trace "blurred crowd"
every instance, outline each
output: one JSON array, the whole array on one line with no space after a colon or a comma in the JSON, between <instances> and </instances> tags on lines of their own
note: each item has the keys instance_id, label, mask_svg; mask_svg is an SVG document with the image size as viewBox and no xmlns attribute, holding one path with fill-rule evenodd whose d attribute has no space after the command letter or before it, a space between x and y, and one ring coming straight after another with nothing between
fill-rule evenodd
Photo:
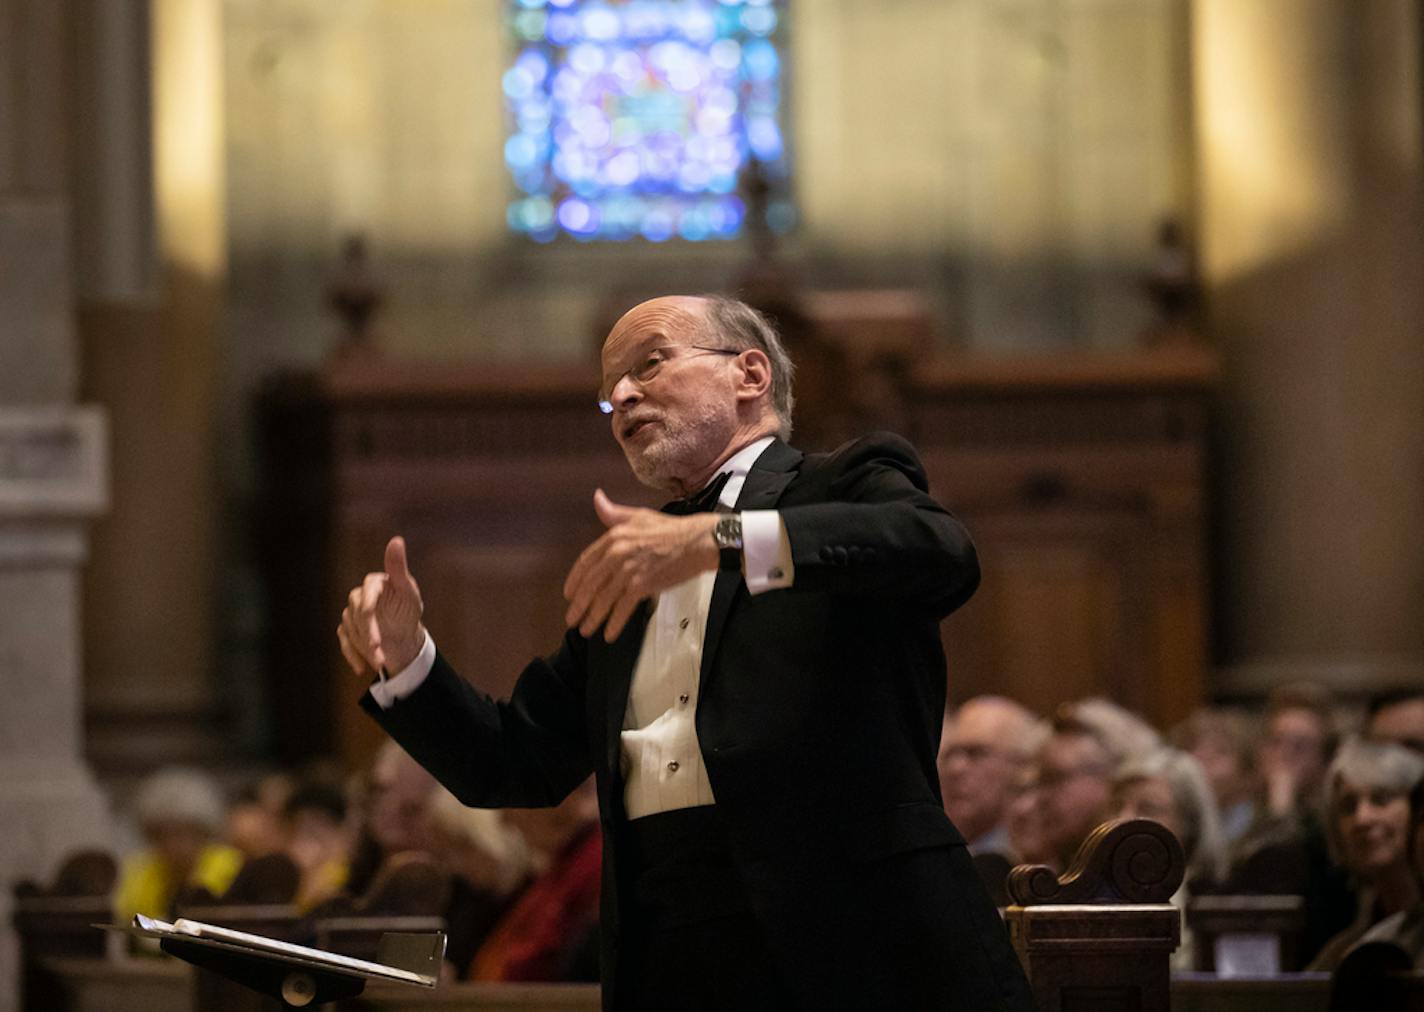
<instances>
[{"instance_id":1,"label":"blurred crowd","mask_svg":"<svg viewBox=\"0 0 1424 1012\"><path fill-rule=\"evenodd\" d=\"M1305 683L1279 688L1258 711L1226 707L1202 708L1177 727L1161 730L1103 698L1063 705L1047 720L1003 696L974 697L946 715L937 767L945 808L968 841L990 888L1003 903L1003 872L1016 863L1044 864L1064 873L1093 829L1112 818L1150 818L1167 827L1180 841L1187 861L1187 878L1173 902L1184 908L1193 895L1297 895L1304 899L1303 962L1328 971L1360 940L1393 939L1424 963L1424 688L1372 699L1362 720L1346 721L1328 691ZM126 920L136 912L166 918L227 903L278 902L313 920L368 915L434 915L444 919L449 936L445 974L449 980L597 980L597 919L601 853L596 798L590 781L555 809L489 811L466 808L390 742L367 770L355 775L326 765L266 776L226 800L210 775L191 769L160 770L141 786L133 806L146 846L124 860L115 897L116 915ZM1195 959L1189 930L1173 964L1188 969Z\"/></svg>"},{"instance_id":2,"label":"blurred crowd","mask_svg":"<svg viewBox=\"0 0 1424 1012\"><path fill-rule=\"evenodd\" d=\"M938 766L945 808L969 841L977 861L998 854L1009 864L1045 864L1062 874L1094 828L1113 818L1150 818L1169 828L1182 844L1187 863L1186 881L1172 901L1182 908L1195 895L1295 895L1304 898L1303 958L1310 969L1331 971L1360 940L1390 939L1406 946L1419 965L1424 954L1424 831L1419 830L1424 794L1424 688L1390 693L1370 700L1363 721L1346 719L1329 692L1312 684L1296 684L1274 690L1258 713L1234 707L1205 707L1175 728L1160 730L1104 698L1063 705L1046 721L1006 697L975 697L946 715ZM1194 966L1192 935L1186 929L1172 965L1185 969Z\"/></svg>"},{"instance_id":3,"label":"blurred crowd","mask_svg":"<svg viewBox=\"0 0 1424 1012\"><path fill-rule=\"evenodd\" d=\"M322 763L297 773L274 773L244 787L226 804L215 779L189 767L162 769L140 785L133 808L145 845L122 862L114 903L121 924L138 912L154 917L203 916L215 907L261 904L289 907L311 925L340 918L419 916L443 918L448 935L444 975L449 980L512 981L596 981L598 899L601 853L596 800L591 780L554 809L492 811L466 808L393 743L386 743L369 769L353 777Z\"/></svg>"}]
</instances>

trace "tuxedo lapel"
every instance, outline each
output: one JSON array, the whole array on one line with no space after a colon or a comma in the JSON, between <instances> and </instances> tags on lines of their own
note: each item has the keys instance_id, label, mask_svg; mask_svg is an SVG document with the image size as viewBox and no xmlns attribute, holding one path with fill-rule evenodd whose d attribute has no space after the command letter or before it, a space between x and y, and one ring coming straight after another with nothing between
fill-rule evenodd
<instances>
[{"instance_id":1,"label":"tuxedo lapel","mask_svg":"<svg viewBox=\"0 0 1424 1012\"><path fill-rule=\"evenodd\" d=\"M774 508L785 489L796 476L796 468L804 455L776 438L762 453L749 472L736 503L737 510ZM739 573L719 571L715 580L707 618L699 680L699 694L705 691L725 623L736 595L743 582Z\"/></svg>"}]
</instances>

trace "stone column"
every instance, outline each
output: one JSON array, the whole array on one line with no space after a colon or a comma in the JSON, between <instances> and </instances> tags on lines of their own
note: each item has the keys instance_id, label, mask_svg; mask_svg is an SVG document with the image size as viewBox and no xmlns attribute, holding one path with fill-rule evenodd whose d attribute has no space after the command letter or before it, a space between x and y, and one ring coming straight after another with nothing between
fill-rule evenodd
<instances>
[{"instance_id":1,"label":"stone column","mask_svg":"<svg viewBox=\"0 0 1424 1012\"><path fill-rule=\"evenodd\" d=\"M58 858L78 846L108 843L108 806L85 764L82 738L80 580L87 549L87 521L106 506L107 452L104 414L75 404L78 385L67 156L70 5L64 0L0 0L0 695L0 959L0 1012L16 1009L16 948L11 925L11 885L16 877L48 878Z\"/></svg>"},{"instance_id":2,"label":"stone column","mask_svg":"<svg viewBox=\"0 0 1424 1012\"><path fill-rule=\"evenodd\" d=\"M212 670L217 516L214 418L225 269L221 17L221 0L103 0L110 12L76 26L78 76L95 98L78 118L81 153L76 190L83 202L79 333L83 351L85 392L107 408L113 435L113 505L96 527L93 557L85 580L88 750L97 771L119 796L128 782L168 762L213 763L223 755ZM103 123L103 130L83 131L86 116Z\"/></svg>"},{"instance_id":3,"label":"stone column","mask_svg":"<svg viewBox=\"0 0 1424 1012\"><path fill-rule=\"evenodd\" d=\"M1221 348L1224 374L1220 625L1225 662L1216 690L1249 696L1288 678L1313 678L1354 696L1424 676L1424 424L1424 361L1421 247L1420 22L1412 0L1341 4L1334 0L1197 0L1193 16L1194 85L1199 166L1201 251L1212 335Z\"/></svg>"}]
</instances>

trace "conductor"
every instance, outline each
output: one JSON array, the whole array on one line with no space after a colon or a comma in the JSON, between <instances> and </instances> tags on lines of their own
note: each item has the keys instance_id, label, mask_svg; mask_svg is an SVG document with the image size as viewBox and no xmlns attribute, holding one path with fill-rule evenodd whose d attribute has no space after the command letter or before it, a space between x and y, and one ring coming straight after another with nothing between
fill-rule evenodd
<instances>
[{"instance_id":1,"label":"conductor","mask_svg":"<svg viewBox=\"0 0 1424 1012\"><path fill-rule=\"evenodd\" d=\"M555 805L592 772L596 777L604 845L601 911L601 959L604 1009L896 1009L1030 1010L1030 992L1000 919L973 871L963 838L942 810L935 765L947 677L937 623L971 596L980 579L975 552L965 528L928 494L925 472L913 448L897 435L873 434L821 455L791 448L792 365L769 321L740 301L714 297L662 297L636 306L617 322L603 346L600 404L636 478L680 498L660 511L624 506L595 490L592 507L607 530L581 553L564 582L567 630L555 652L526 666L508 700L493 700L456 675L421 622L422 602L399 536L387 545L383 567L351 591L337 634L349 665L372 682L361 706L465 804L483 807Z\"/></svg>"}]
</instances>

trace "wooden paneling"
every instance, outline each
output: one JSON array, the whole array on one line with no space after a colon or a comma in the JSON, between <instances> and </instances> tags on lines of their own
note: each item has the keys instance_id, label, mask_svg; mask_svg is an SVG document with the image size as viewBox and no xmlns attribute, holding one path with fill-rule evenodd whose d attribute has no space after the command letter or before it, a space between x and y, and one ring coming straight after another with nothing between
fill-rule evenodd
<instances>
[{"instance_id":1,"label":"wooden paneling","mask_svg":"<svg viewBox=\"0 0 1424 1012\"><path fill-rule=\"evenodd\" d=\"M1098 359L1061 356L1040 359L937 361L915 370L907 390L909 431L925 459L933 491L966 522L980 550L984 581L976 598L944 624L952 699L961 700L982 692L1006 693L1046 713L1060 702L1101 693L1165 726L1185 716L1205 694L1208 598L1205 545L1208 420L1216 366L1200 349L1171 349L1158 352Z\"/></svg>"},{"instance_id":2,"label":"wooden paneling","mask_svg":"<svg viewBox=\"0 0 1424 1012\"><path fill-rule=\"evenodd\" d=\"M579 551L601 531L589 501L596 486L623 500L653 506L659 498L636 485L592 400L593 368L421 367L369 360L283 381L266 391L262 405L266 473L261 548L267 579L273 721L286 759L333 751L359 763L373 750L379 733L353 706L361 687L341 665L332 634L347 590L379 565L387 538L406 535L413 572L425 591L428 623L443 652L486 691L505 692L529 658L553 649L562 631L561 579ZM1095 361L1067 358L1005 362L934 362L921 366L897 392L895 410L924 456L934 492L964 519L979 546L985 576L980 594L944 625L953 698L992 691L1010 694L1045 712L1061 701L1101 692L1165 724L1183 716L1203 695L1208 608L1203 544L1207 409L1214 372L1209 356L1182 351Z\"/></svg>"}]
</instances>

